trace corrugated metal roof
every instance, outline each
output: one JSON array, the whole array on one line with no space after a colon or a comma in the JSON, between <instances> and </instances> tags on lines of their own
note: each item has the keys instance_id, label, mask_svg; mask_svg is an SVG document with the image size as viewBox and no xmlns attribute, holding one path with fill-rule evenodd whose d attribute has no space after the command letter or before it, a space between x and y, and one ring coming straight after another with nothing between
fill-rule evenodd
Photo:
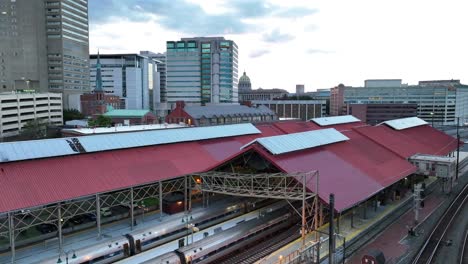
<instances>
[{"instance_id":1,"label":"corrugated metal roof","mask_svg":"<svg viewBox=\"0 0 468 264\"><path fill-rule=\"evenodd\" d=\"M94 152L127 148L139 147L164 144L220 138L261 133L256 127L251 124L248 123L244 124L238 124L218 126L201 127L159 130L146 131L129 133L107 134L73 138L64 138L30 141L25 141L6 143L0 143L0 163L5 162L32 159L78 154L81 146L83 152Z\"/></svg>"},{"instance_id":2,"label":"corrugated metal roof","mask_svg":"<svg viewBox=\"0 0 468 264\"><path fill-rule=\"evenodd\" d=\"M127 133L107 135L101 135L82 137L79 138L80 142L87 152L91 152L126 148L147 146L182 142L202 140L252 134L259 134L261 133L254 125L247 123L249 124L240 124L217 126L186 128L167 130L146 131L137 133Z\"/></svg>"},{"instance_id":3,"label":"corrugated metal roof","mask_svg":"<svg viewBox=\"0 0 468 264\"><path fill-rule=\"evenodd\" d=\"M259 107L259 108L244 106L246 105L210 105L208 106L185 106L184 111L194 118L199 118L203 117L208 118L223 116L236 116L259 115L274 115L275 113L267 107Z\"/></svg>"},{"instance_id":4,"label":"corrugated metal roof","mask_svg":"<svg viewBox=\"0 0 468 264\"><path fill-rule=\"evenodd\" d=\"M406 118L391 120L383 122L383 124L385 124L397 130L401 130L409 128L428 124L427 122L417 117L408 117L410 118Z\"/></svg>"},{"instance_id":5,"label":"corrugated metal roof","mask_svg":"<svg viewBox=\"0 0 468 264\"><path fill-rule=\"evenodd\" d=\"M238 148L258 137L266 137L288 133L276 124L287 124L282 122L274 124L262 124L255 127L263 133L180 143L93 153L85 155L79 155L5 163L0 164L0 192L3 196L0 200L0 212L4 212L66 200L142 184L159 180L164 180L204 171L221 166L242 152ZM412 152L443 155L456 149L456 138L454 143L453 138L429 126L422 126L398 131L386 126L350 128L342 132L350 140L345 143L335 144L277 155L273 155L259 145L251 146L284 172L306 172L319 169L320 175L319 196L326 201L330 192L336 194L336 209L341 211L372 196L393 182L411 173L415 168L405 158L398 155L402 150L398 148L392 149L392 145L401 145ZM308 122L306 126L297 125L288 127L289 133L302 131L308 127L313 130L318 125ZM311 191L315 190L314 180L306 185ZM50 144L44 148L50 148Z\"/></svg>"},{"instance_id":6,"label":"corrugated metal roof","mask_svg":"<svg viewBox=\"0 0 468 264\"><path fill-rule=\"evenodd\" d=\"M338 124L343 124L347 123L360 122L361 120L351 115L347 115L343 116L336 116L328 117L314 118L310 120L321 126L326 126Z\"/></svg>"},{"instance_id":7,"label":"corrugated metal roof","mask_svg":"<svg viewBox=\"0 0 468 264\"><path fill-rule=\"evenodd\" d=\"M16 142L0 143L0 162L7 162L11 161L32 159L59 156L77 154L80 152L72 149L70 139L49 139L45 140L18 141Z\"/></svg>"},{"instance_id":8,"label":"corrugated metal roof","mask_svg":"<svg viewBox=\"0 0 468 264\"><path fill-rule=\"evenodd\" d=\"M275 155L280 154L301 150L307 149L339 142L349 140L349 138L344 135L333 128L324 129L305 132L282 135L269 137L259 138L244 146L241 148L244 148L256 142L257 142L267 149L269 152Z\"/></svg>"}]
</instances>

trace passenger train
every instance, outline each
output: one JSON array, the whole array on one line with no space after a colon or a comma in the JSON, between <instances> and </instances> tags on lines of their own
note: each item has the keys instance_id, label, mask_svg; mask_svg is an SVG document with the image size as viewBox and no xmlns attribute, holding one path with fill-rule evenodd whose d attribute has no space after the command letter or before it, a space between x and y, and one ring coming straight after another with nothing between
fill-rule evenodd
<instances>
[{"instance_id":1,"label":"passenger train","mask_svg":"<svg viewBox=\"0 0 468 264\"><path fill-rule=\"evenodd\" d=\"M289 227L294 223L293 219L294 215L284 209L282 209L265 214L261 217L245 222L240 222L235 226L214 235L180 248L172 252L167 253L142 263L146 264L197 264L211 263L217 259L235 251L241 249L254 242L271 234Z\"/></svg>"},{"instance_id":2,"label":"passenger train","mask_svg":"<svg viewBox=\"0 0 468 264\"><path fill-rule=\"evenodd\" d=\"M95 245L76 250L76 258L69 258L67 262L71 264L86 263L100 263L98 264L111 263L132 256L149 249L153 248L182 237L188 233L187 223L177 221L173 221L141 230L136 230L121 237L104 241ZM203 229L213 225L215 225L265 206L271 203L271 200L264 199L262 200L252 200L234 205L209 211L204 211L193 214L193 225L199 229ZM37 262L42 264L57 263L57 257Z\"/></svg>"}]
</instances>

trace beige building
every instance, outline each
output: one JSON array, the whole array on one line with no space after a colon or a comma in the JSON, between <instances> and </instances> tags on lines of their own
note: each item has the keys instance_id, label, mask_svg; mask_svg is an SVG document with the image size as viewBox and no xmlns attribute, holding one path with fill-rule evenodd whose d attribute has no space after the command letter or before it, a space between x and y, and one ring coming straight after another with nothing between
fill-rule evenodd
<instances>
[{"instance_id":1,"label":"beige building","mask_svg":"<svg viewBox=\"0 0 468 264\"><path fill-rule=\"evenodd\" d=\"M79 95L89 91L89 44L88 21L88 0L0 0L0 93L12 91L26 91L63 93L64 108L72 108L79 109Z\"/></svg>"},{"instance_id":2,"label":"beige building","mask_svg":"<svg viewBox=\"0 0 468 264\"><path fill-rule=\"evenodd\" d=\"M63 117L62 94L58 93L0 93L0 137L5 137L17 135L25 124L29 121L36 119L44 120L46 122L56 125L63 125Z\"/></svg>"}]
</instances>

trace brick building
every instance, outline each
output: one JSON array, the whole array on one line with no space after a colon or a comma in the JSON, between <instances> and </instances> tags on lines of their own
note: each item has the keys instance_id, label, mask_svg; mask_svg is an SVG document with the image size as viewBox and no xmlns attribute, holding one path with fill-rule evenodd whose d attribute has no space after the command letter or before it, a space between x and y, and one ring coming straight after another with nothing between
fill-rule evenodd
<instances>
[{"instance_id":1,"label":"brick building","mask_svg":"<svg viewBox=\"0 0 468 264\"><path fill-rule=\"evenodd\" d=\"M200 126L244 123L267 122L277 120L277 117L275 113L267 107L263 106L255 107L251 107L244 105L219 105L197 106L186 106L183 101L178 101L174 110L166 116L166 123L185 123L189 125Z\"/></svg>"},{"instance_id":2,"label":"brick building","mask_svg":"<svg viewBox=\"0 0 468 264\"><path fill-rule=\"evenodd\" d=\"M417 116L417 104L349 104L347 107L347 114L352 115L356 117L362 121L367 123L371 125L375 125L385 121L402 118L411 117Z\"/></svg>"},{"instance_id":3,"label":"brick building","mask_svg":"<svg viewBox=\"0 0 468 264\"><path fill-rule=\"evenodd\" d=\"M107 111L107 107L110 106L115 109L119 109L122 108L121 101L119 96L111 95L106 95L102 87L101 67L99 53L98 55L96 69L96 87L93 93L86 94L80 95L81 107L81 112L86 116L91 116L102 115Z\"/></svg>"}]
</instances>

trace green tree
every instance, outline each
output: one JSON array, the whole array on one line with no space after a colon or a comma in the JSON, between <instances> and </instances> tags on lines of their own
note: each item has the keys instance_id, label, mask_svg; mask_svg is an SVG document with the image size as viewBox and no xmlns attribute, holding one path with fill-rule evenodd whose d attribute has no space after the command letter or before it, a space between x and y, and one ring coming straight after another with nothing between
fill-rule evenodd
<instances>
[{"instance_id":1,"label":"green tree","mask_svg":"<svg viewBox=\"0 0 468 264\"><path fill-rule=\"evenodd\" d=\"M101 115L96 118L97 119L90 119L88 122L88 126L91 127L108 127L112 125L112 119L109 117L103 115Z\"/></svg>"},{"instance_id":2,"label":"green tree","mask_svg":"<svg viewBox=\"0 0 468 264\"><path fill-rule=\"evenodd\" d=\"M46 138L47 136L47 129L48 123L40 119L29 120L22 128L21 131L21 136L27 139L37 139Z\"/></svg>"},{"instance_id":3,"label":"green tree","mask_svg":"<svg viewBox=\"0 0 468 264\"><path fill-rule=\"evenodd\" d=\"M85 117L82 113L75 109L65 109L63 110L63 114L64 124L66 121L75 120L80 120L85 118Z\"/></svg>"}]
</instances>

